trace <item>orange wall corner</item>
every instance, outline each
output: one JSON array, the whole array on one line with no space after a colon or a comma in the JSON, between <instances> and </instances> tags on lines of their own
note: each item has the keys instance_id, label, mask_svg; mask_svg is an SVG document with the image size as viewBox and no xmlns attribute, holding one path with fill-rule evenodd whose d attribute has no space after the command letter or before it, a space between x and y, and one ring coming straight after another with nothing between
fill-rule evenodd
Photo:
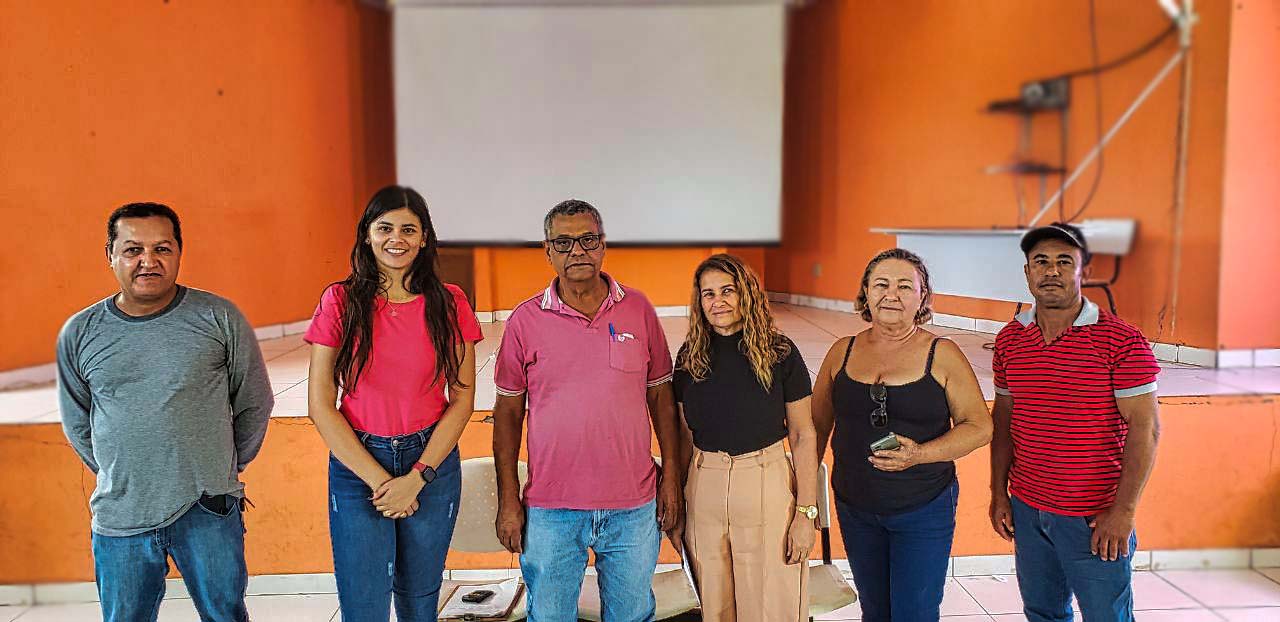
<instances>
[{"instance_id":1,"label":"orange wall corner","mask_svg":"<svg viewBox=\"0 0 1280 622\"><path fill-rule=\"evenodd\" d=\"M1218 293L1218 349L1256 349L1280 347L1280 272L1275 268L1280 267L1280 81L1276 80L1280 51L1280 1L1234 3L1230 45L1231 54L1228 90L1221 276Z\"/></svg>"},{"instance_id":2,"label":"orange wall corner","mask_svg":"<svg viewBox=\"0 0 1280 622\"><path fill-rule=\"evenodd\" d=\"M162 201L174 207L183 221L185 247L180 282L231 298L255 327L309 318L325 285L345 275L355 216L370 194L395 178L389 13L360 3L286 1L224 5L211 3L104 3L70 0L63 2L0 2L0 77L0 117L21 122L0 124L0 211L11 228L58 242L41 245L37 262L26 245L0 247L6 297L39 305L0 305L0 371L51 362L56 334L67 317L118 288L103 259L104 223L111 209L132 201Z\"/></svg>"}]
</instances>

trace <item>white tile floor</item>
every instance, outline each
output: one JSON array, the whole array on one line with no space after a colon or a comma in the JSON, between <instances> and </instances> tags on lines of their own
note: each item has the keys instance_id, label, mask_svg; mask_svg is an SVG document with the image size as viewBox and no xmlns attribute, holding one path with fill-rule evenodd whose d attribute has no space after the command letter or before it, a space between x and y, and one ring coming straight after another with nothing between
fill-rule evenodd
<instances>
[{"instance_id":1,"label":"white tile floor","mask_svg":"<svg viewBox=\"0 0 1280 622\"><path fill-rule=\"evenodd\" d=\"M1163 371L1159 380L1160 396L1251 395L1280 393L1280 367L1215 370L1174 363L1162 363ZM838 338L861 330L867 326L860 318L848 313L773 303L777 324L797 345L812 374L816 372L829 348ZM299 335L260 341L277 399L273 416L282 417L306 416L308 348ZM52 384L0 392L0 424L37 423L56 423L59 419L55 389ZM993 397L991 353L983 347L994 340L994 335L952 328L929 326L929 330L954 340L970 359L987 400ZM491 410L495 397L493 382L494 354L500 341L504 323L481 324L485 338L477 347L477 410ZM678 350L687 329L685 318L661 318L672 353Z\"/></svg>"},{"instance_id":2,"label":"white tile floor","mask_svg":"<svg viewBox=\"0 0 1280 622\"><path fill-rule=\"evenodd\" d=\"M1260 570L1197 570L1150 572L1136 572L1134 576L1135 614L1138 622L1211 620L1217 622L1227 620L1280 622L1280 569ZM1025 622L1015 575L990 575L947 579L941 612L943 622ZM817 620L860 620L860 607L856 604L820 617Z\"/></svg>"},{"instance_id":3,"label":"white tile floor","mask_svg":"<svg viewBox=\"0 0 1280 622\"><path fill-rule=\"evenodd\" d=\"M1140 622L1191 622L1195 621L1280 622L1280 569L1256 570L1193 570L1137 572L1134 579L1136 619ZM942 622L1025 622L1015 575L993 575L988 576L948 578L942 608ZM336 594L301 594L290 595L250 596L247 600L250 613L254 620L266 622L325 622L338 620ZM28 606L0 606L0 622L93 622L102 620L96 603ZM161 622L194 622L199 619L189 599L164 600L159 618ZM857 604L817 618L824 621L860 620L860 610Z\"/></svg>"}]
</instances>

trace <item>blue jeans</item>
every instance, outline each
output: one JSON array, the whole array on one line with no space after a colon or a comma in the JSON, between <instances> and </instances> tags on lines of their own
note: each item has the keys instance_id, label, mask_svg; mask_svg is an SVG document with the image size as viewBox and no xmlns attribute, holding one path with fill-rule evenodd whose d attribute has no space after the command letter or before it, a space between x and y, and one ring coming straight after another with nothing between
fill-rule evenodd
<instances>
[{"instance_id":1,"label":"blue jeans","mask_svg":"<svg viewBox=\"0 0 1280 622\"><path fill-rule=\"evenodd\" d=\"M438 467L435 480L422 488L418 498L419 508L412 516L402 519L388 519L377 511L370 499L373 492L361 479L331 455L329 473L329 523L340 608L344 622L387 622L393 593L397 618L404 622L435 621L446 556L454 529L461 489L460 457L456 447ZM367 450L394 478L409 473L425 447L432 427L419 432L392 438L356 432Z\"/></svg>"},{"instance_id":2,"label":"blue jeans","mask_svg":"<svg viewBox=\"0 0 1280 622\"><path fill-rule=\"evenodd\" d=\"M1137 547L1136 532L1129 537L1130 556L1111 561L1105 561L1091 553L1092 530L1088 525L1091 517L1066 516L1035 509L1015 497L1011 497L1012 517L1015 530L1015 563L1025 614L1029 622L1068 622L1072 620L1071 595L1075 593L1083 619L1089 622L1130 622L1134 621L1132 585L1132 553Z\"/></svg>"},{"instance_id":3,"label":"blue jeans","mask_svg":"<svg viewBox=\"0 0 1280 622\"><path fill-rule=\"evenodd\" d=\"M938 621L954 532L959 482L954 481L925 506L901 514L883 515L859 511L837 500L837 512L843 541L857 588L864 622Z\"/></svg>"},{"instance_id":4,"label":"blue jeans","mask_svg":"<svg viewBox=\"0 0 1280 622\"><path fill-rule=\"evenodd\" d=\"M203 622L248 622L244 598L247 585L247 573L244 554L244 529L238 499L226 497L204 498L169 526L132 536L115 537L92 534L92 545L96 578L104 622L155 622L166 589L165 578L168 571L168 558L172 556ZM227 500L227 507L221 507L215 502Z\"/></svg>"},{"instance_id":5,"label":"blue jeans","mask_svg":"<svg viewBox=\"0 0 1280 622\"><path fill-rule=\"evenodd\" d=\"M656 500L636 508L617 510L583 510L528 508L523 553L520 559L522 574L527 587L528 622L577 622L577 607L590 547L595 553L603 619L612 622L650 622L655 619L656 603L652 588L661 539L656 516Z\"/></svg>"}]
</instances>

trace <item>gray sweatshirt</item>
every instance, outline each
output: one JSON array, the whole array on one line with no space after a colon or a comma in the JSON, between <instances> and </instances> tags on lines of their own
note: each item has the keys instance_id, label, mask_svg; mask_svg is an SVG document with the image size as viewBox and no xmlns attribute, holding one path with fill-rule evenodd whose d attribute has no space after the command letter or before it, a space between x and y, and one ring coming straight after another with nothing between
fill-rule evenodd
<instances>
[{"instance_id":1,"label":"gray sweatshirt","mask_svg":"<svg viewBox=\"0 0 1280 622\"><path fill-rule=\"evenodd\" d=\"M107 536L135 535L172 524L204 494L244 496L238 475L260 450L274 401L264 361L252 328L231 302L210 293L181 286L171 305L146 317L130 317L118 309L112 296L70 317L59 334L57 346L58 389L64 433L85 464L97 474L97 486L90 500L93 532Z\"/></svg>"}]
</instances>

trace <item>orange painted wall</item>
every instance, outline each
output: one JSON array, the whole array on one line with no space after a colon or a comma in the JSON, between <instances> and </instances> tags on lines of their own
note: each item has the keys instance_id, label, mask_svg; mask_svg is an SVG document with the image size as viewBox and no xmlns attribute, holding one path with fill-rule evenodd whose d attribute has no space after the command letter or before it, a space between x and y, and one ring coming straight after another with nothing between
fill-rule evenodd
<instances>
[{"instance_id":1,"label":"orange painted wall","mask_svg":"<svg viewBox=\"0 0 1280 622\"><path fill-rule=\"evenodd\" d=\"M0 248L6 304L0 306L0 370L50 362L57 330L70 314L111 292L116 286L103 256L104 220L112 209L128 201L155 200L170 203L183 218L186 247L181 281L233 298L255 326L308 318L324 285L344 275L354 219L373 190L395 179L388 14L356 2L167 3L163 2L28 2L1 0L0 7L0 215L17 238Z\"/></svg>"},{"instance_id":2,"label":"orange painted wall","mask_svg":"<svg viewBox=\"0 0 1280 622\"><path fill-rule=\"evenodd\" d=\"M1012 318L1017 309L1016 303L972 298L960 296L942 295L934 295L933 309L942 312L965 317L980 318L1007 321Z\"/></svg>"},{"instance_id":3,"label":"orange painted wall","mask_svg":"<svg viewBox=\"0 0 1280 622\"><path fill-rule=\"evenodd\" d=\"M114 207L129 201L154 200L170 203L181 215L187 244L181 281L232 298L256 327L308 318L324 285L345 275L353 223L371 191L395 180L389 14L354 2L313 3L298 1L241 4L232 9L212 4L133 2L102 5L90 2L32 3L0 1L0 213L17 230L31 232L32 244L0 246L6 296L40 303L36 314L30 305L0 305L1 371L51 362L56 332L68 316L116 288L102 256L104 219ZM712 248L618 249L609 252L606 268L625 283L644 290L656 305L687 305L689 274ZM539 250L480 247L475 260L478 311L509 309L545 286L552 273ZM749 248L734 250L750 255L763 273L763 251Z\"/></svg>"},{"instance_id":4,"label":"orange painted wall","mask_svg":"<svg viewBox=\"0 0 1280 622\"><path fill-rule=\"evenodd\" d=\"M729 252L740 256L759 273L764 274L764 250L757 247L729 248L690 247L649 249L637 248L614 248L607 251L604 270L624 284L642 290L655 306L680 306L689 304L693 271L701 261L715 252ZM477 311L509 310L546 287L555 274L541 248L475 248L476 296Z\"/></svg>"},{"instance_id":5,"label":"orange painted wall","mask_svg":"<svg viewBox=\"0 0 1280 622\"><path fill-rule=\"evenodd\" d=\"M1161 399L1162 434L1158 463L1139 509L1138 525L1143 549L1280 547L1280 450L1267 434L1223 434L1223 421L1232 421L1232 429L1269 430L1280 426L1280 402L1271 397L1212 397ZM0 426L0 526L0 584L93 580L87 499L93 488L92 476L80 463L56 424ZM272 419L263 452L244 474L248 492L257 507L246 514L248 563L251 574L332 572L327 526L326 489L327 452L309 419ZM992 534L986 515L989 473L985 448L959 461L961 490L954 555L1008 554L1012 548ZM480 421L486 413L477 413L459 444L463 458L491 455L491 427ZM447 564L450 569L519 567L510 554L450 554ZM1212 469L1205 468L1203 456L1232 456ZM833 530L834 557L844 557L837 526ZM1188 513L1187 508L1203 508L1207 499L1213 499L1213 508ZM664 543L663 562L677 561ZM33 474L29 465L42 465Z\"/></svg>"},{"instance_id":6,"label":"orange painted wall","mask_svg":"<svg viewBox=\"0 0 1280 622\"><path fill-rule=\"evenodd\" d=\"M1018 117L982 113L988 101L1016 96L1021 82L1090 65L1087 5L1078 1L1008 2L1001 0L914 3L818 1L791 12L784 128L784 240L781 248L767 252L770 289L852 300L867 259L893 244L893 237L869 233L871 227L970 227L1013 226L1018 215L1012 181L1007 175L984 175L984 166L1006 162L1016 148ZM1151 340L1212 347L1218 343L1218 307L1229 30L1231 2L1213 0L1195 3L1201 19L1195 33L1187 200L1177 308L1171 307L1172 207L1178 73L1162 84L1105 151L1104 176L1087 217L1135 217L1139 222L1139 237L1115 290L1122 315L1138 324ZM1099 2L1099 52L1106 61L1145 42L1169 23L1154 2ZM1102 76L1104 131L1172 54L1177 45L1170 38L1151 55ZM1073 83L1069 163L1077 162L1094 143L1094 80L1084 78ZM1033 121L1038 158L1057 162L1057 118L1047 115ZM1093 178L1092 168L1068 194L1068 209L1079 207ZM943 299L937 310L957 314L968 308ZM1003 307L988 307L991 319L1008 319ZM1108 261L1098 269L1109 274Z\"/></svg>"},{"instance_id":7,"label":"orange painted wall","mask_svg":"<svg viewBox=\"0 0 1280 622\"><path fill-rule=\"evenodd\" d=\"M1277 64L1280 60L1280 1L1254 0L1235 4L1231 32L1223 228L1223 255L1219 296L1219 342L1221 348L1280 348L1280 273L1275 268L1280 265L1280 85L1277 81Z\"/></svg>"}]
</instances>

